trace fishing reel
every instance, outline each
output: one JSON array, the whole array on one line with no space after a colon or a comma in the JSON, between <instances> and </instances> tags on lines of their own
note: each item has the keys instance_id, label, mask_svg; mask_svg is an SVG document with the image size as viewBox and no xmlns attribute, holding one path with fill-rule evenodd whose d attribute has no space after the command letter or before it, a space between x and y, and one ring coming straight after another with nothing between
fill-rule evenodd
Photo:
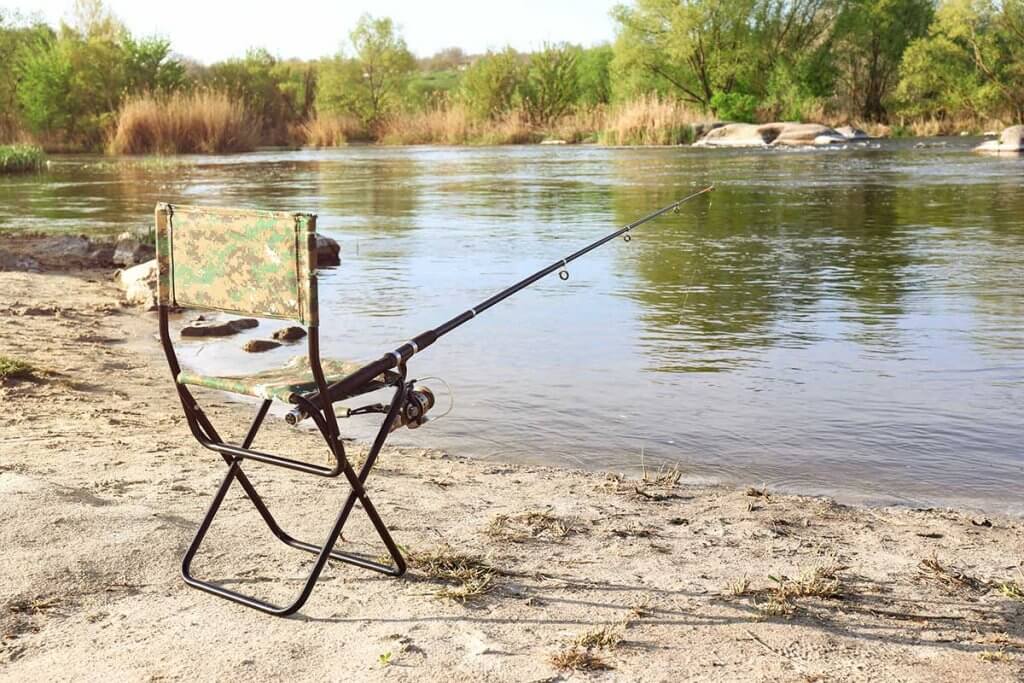
<instances>
[{"instance_id":1,"label":"fishing reel","mask_svg":"<svg viewBox=\"0 0 1024 683\"><path fill-rule=\"evenodd\" d=\"M412 386L408 392L406 399L399 411L391 427L392 432L404 426L414 430L428 421L427 413L433 408L436 402L434 394L430 389L424 386Z\"/></svg>"},{"instance_id":2,"label":"fishing reel","mask_svg":"<svg viewBox=\"0 0 1024 683\"><path fill-rule=\"evenodd\" d=\"M429 421L427 413L436 406L436 398L434 393L430 388L421 385L417 386L414 379L409 385L405 400L399 409L389 430L391 432L403 427L415 429ZM338 417L344 418L373 413L385 414L389 412L389 406L382 403L378 403L351 409L343 409L338 412ZM439 417L447 415L451 408L443 414Z\"/></svg>"}]
</instances>

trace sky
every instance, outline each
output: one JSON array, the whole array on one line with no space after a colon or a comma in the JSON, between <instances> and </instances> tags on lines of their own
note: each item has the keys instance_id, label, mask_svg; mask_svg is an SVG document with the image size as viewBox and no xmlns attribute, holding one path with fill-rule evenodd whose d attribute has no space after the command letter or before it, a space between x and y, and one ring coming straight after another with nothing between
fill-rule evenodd
<instances>
[{"instance_id":1,"label":"sky","mask_svg":"<svg viewBox=\"0 0 1024 683\"><path fill-rule=\"evenodd\" d=\"M534 50L546 42L571 42L587 46L614 39L614 27L609 11L622 0L381 0L250 0L242 3L223 0L107 0L107 5L135 36L159 35L170 39L173 51L207 64L230 57L242 56L249 47L264 47L277 57L315 58L338 52L361 13L390 17L398 23L411 51L418 56L429 56L446 47L457 46L472 54L509 45L520 50ZM27 14L38 13L51 26L70 17L74 0L0 0L0 6Z\"/></svg>"}]
</instances>

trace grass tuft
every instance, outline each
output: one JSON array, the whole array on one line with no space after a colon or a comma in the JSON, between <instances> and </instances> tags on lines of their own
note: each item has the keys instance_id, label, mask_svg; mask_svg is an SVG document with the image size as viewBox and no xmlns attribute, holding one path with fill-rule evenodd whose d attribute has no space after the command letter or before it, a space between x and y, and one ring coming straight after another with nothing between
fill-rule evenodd
<instances>
[{"instance_id":1,"label":"grass tuft","mask_svg":"<svg viewBox=\"0 0 1024 683\"><path fill-rule=\"evenodd\" d=\"M45 156L43 151L39 146L23 144L15 144L13 145L0 145L0 174L9 174L31 172L40 170L45 162Z\"/></svg>"},{"instance_id":2,"label":"grass tuft","mask_svg":"<svg viewBox=\"0 0 1024 683\"><path fill-rule=\"evenodd\" d=\"M1007 663L1013 661L1013 656L1004 651L996 651L986 650L978 653L979 658L983 661L993 663Z\"/></svg>"},{"instance_id":3,"label":"grass tuft","mask_svg":"<svg viewBox=\"0 0 1024 683\"><path fill-rule=\"evenodd\" d=\"M474 601L491 592L495 585L496 570L492 567L480 556L457 552L445 545L430 551L408 554L410 563L427 578L438 580L446 584L435 593L439 597L465 603Z\"/></svg>"},{"instance_id":4,"label":"grass tuft","mask_svg":"<svg viewBox=\"0 0 1024 683\"><path fill-rule=\"evenodd\" d=\"M849 568L843 565L831 564L802 571L798 578L792 579L783 575L768 577L772 584L770 588L753 588L748 578L744 577L728 583L721 593L727 597L739 598L746 597L750 598L754 607L765 616L789 616L796 611L800 600L810 598L825 600L841 600L846 597L848 590L839 573Z\"/></svg>"},{"instance_id":5,"label":"grass tuft","mask_svg":"<svg viewBox=\"0 0 1024 683\"><path fill-rule=\"evenodd\" d=\"M571 645L557 652L550 657L550 663L557 669L563 671L598 671L609 670L613 668L597 654L587 649L583 649L576 645Z\"/></svg>"},{"instance_id":6,"label":"grass tuft","mask_svg":"<svg viewBox=\"0 0 1024 683\"><path fill-rule=\"evenodd\" d=\"M515 515L506 515L500 514L492 519L485 531L487 535L495 539L517 543L540 538L556 539L563 538L577 530L573 521L557 517L545 511L530 511Z\"/></svg>"},{"instance_id":7,"label":"grass tuft","mask_svg":"<svg viewBox=\"0 0 1024 683\"><path fill-rule=\"evenodd\" d=\"M11 379L36 379L36 368L28 363L12 358L5 356L0 356L0 381Z\"/></svg>"},{"instance_id":8,"label":"grass tuft","mask_svg":"<svg viewBox=\"0 0 1024 683\"><path fill-rule=\"evenodd\" d=\"M609 626L604 627L585 632L581 634L574 640L573 645L590 650L595 649L611 650L616 648L622 641L621 633L616 629Z\"/></svg>"},{"instance_id":9,"label":"grass tuft","mask_svg":"<svg viewBox=\"0 0 1024 683\"><path fill-rule=\"evenodd\" d=\"M953 592L959 593L970 592L984 592L988 587L984 582L960 569L953 566L943 564L934 554L932 557L921 560L918 567L920 577L937 582Z\"/></svg>"},{"instance_id":10,"label":"grass tuft","mask_svg":"<svg viewBox=\"0 0 1024 683\"><path fill-rule=\"evenodd\" d=\"M606 118L604 128L599 137L601 143L609 145L676 145L693 143L695 136L694 124L707 120L707 115L695 110L676 100L655 95L648 95L623 104L613 109Z\"/></svg>"}]
</instances>

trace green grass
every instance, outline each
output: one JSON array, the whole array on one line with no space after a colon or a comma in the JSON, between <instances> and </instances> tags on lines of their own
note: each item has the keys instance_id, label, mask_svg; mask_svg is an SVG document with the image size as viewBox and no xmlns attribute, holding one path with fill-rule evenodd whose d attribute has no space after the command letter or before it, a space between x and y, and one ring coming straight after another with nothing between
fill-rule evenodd
<instances>
[{"instance_id":1,"label":"green grass","mask_svg":"<svg viewBox=\"0 0 1024 683\"><path fill-rule=\"evenodd\" d=\"M15 144L17 145L0 145L0 174L30 172L39 170L43 165L45 157L43 150L39 147L32 145Z\"/></svg>"},{"instance_id":2,"label":"green grass","mask_svg":"<svg viewBox=\"0 0 1024 683\"><path fill-rule=\"evenodd\" d=\"M22 361L5 356L0 355L0 381L8 379L30 379L34 377L36 370L33 366Z\"/></svg>"}]
</instances>

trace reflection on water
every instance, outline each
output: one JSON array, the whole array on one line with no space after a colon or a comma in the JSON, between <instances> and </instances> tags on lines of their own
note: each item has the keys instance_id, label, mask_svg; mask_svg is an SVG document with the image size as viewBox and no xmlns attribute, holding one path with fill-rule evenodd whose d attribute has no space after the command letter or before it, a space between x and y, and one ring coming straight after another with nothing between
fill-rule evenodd
<instances>
[{"instance_id":1,"label":"reflection on water","mask_svg":"<svg viewBox=\"0 0 1024 683\"><path fill-rule=\"evenodd\" d=\"M947 148L922 150L901 142L825 151L753 151L567 148L436 149L352 148L334 151L265 153L158 163L121 163L77 157L57 158L45 177L0 178L0 227L111 231L147 225L156 200L317 211L322 230L343 244L343 266L320 276L326 352L341 357L370 359L575 248L708 182L718 185L713 197L637 231L631 243L613 243L572 265L570 281L546 280L473 321L418 357L412 372L443 377L455 386L455 413L419 432L401 432L401 440L502 459L621 469L658 461L677 462L694 477L880 500L974 504L1023 511L1019 496L1024 474L1024 161L967 154L971 141L955 140ZM205 371L251 361L235 341L191 348L187 360ZM271 366L295 351L282 350L256 360Z\"/></svg>"}]
</instances>

